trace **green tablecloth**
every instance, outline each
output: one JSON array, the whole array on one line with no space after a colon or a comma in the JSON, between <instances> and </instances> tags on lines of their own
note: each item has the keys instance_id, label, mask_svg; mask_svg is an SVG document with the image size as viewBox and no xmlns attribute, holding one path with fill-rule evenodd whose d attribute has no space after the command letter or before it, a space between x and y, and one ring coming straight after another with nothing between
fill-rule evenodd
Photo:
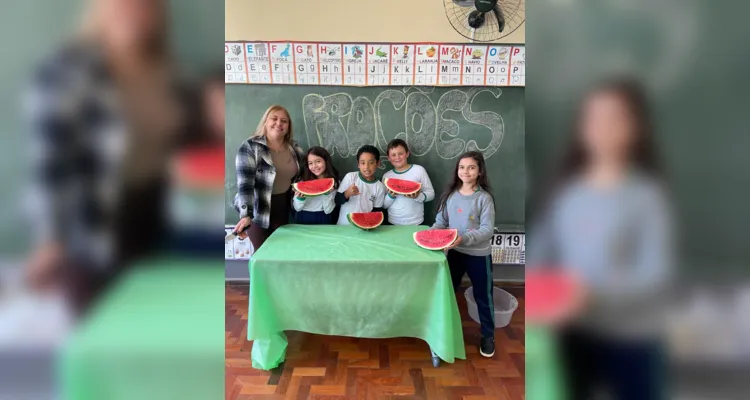
<instances>
[{"instance_id":1,"label":"green tablecloth","mask_svg":"<svg viewBox=\"0 0 750 400\"><path fill-rule=\"evenodd\" d=\"M455 358L466 359L460 318L452 286L447 260L442 252L423 250L413 243L413 233L428 228L423 226L383 226L371 231L364 231L352 226L334 226L287 225L274 232L254 255L249 263L250 277L250 290L247 340L253 340L252 357L253 367L266 370L276 367L284 360L287 343L283 330L292 330L319 334L374 338L413 337L424 339L442 360L453 363Z\"/></svg>"},{"instance_id":2,"label":"green tablecloth","mask_svg":"<svg viewBox=\"0 0 750 400\"><path fill-rule=\"evenodd\" d=\"M567 400L564 394L562 377L557 353L558 349L554 335L549 329L543 326L533 326L527 324L525 337L526 385L526 400Z\"/></svg>"},{"instance_id":3,"label":"green tablecloth","mask_svg":"<svg viewBox=\"0 0 750 400\"><path fill-rule=\"evenodd\" d=\"M219 259L212 261L180 260L165 258L144 263L120 279L67 342L58 360L58 385L64 400L76 400L217 399L224 395L224 263Z\"/></svg>"}]
</instances>

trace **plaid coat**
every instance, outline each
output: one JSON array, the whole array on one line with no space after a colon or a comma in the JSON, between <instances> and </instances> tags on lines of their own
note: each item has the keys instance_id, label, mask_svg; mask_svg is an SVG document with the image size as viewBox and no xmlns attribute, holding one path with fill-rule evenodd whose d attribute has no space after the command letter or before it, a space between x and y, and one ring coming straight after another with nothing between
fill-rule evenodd
<instances>
[{"instance_id":1,"label":"plaid coat","mask_svg":"<svg viewBox=\"0 0 750 400\"><path fill-rule=\"evenodd\" d=\"M62 244L69 256L95 268L106 268L119 256L113 216L117 210L121 194L119 182L129 127L121 105L118 100L118 90L99 48L89 43L71 42L51 54L34 70L26 98L25 111L33 147L33 177L30 200L25 202L34 221L36 238L41 241L54 241ZM187 85L175 79L173 87L176 95L187 94Z\"/></svg>"},{"instance_id":2,"label":"plaid coat","mask_svg":"<svg viewBox=\"0 0 750 400\"><path fill-rule=\"evenodd\" d=\"M250 138L244 141L237 152L236 161L237 191L234 201L234 207L240 214L240 219L249 216L254 223L266 230L270 224L271 196L276 172L265 136L259 136ZM292 179L293 183L299 176L306 164L302 162L304 158L304 152L294 140L289 147L293 152L298 168L298 174Z\"/></svg>"}]
</instances>

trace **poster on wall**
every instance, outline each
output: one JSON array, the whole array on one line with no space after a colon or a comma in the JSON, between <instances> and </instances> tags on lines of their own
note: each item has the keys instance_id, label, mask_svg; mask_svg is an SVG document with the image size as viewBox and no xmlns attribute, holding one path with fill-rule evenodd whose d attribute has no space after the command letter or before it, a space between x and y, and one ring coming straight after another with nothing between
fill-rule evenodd
<instances>
[{"instance_id":1,"label":"poster on wall","mask_svg":"<svg viewBox=\"0 0 750 400\"><path fill-rule=\"evenodd\" d=\"M249 79L246 80L252 84L267 84L272 83L271 76L271 67L270 58L268 50L268 45L265 43L244 43L245 52L246 68Z\"/></svg>"},{"instance_id":2,"label":"poster on wall","mask_svg":"<svg viewBox=\"0 0 750 400\"><path fill-rule=\"evenodd\" d=\"M454 44L442 43L344 43L277 41L233 41L225 43L225 84L327 85L346 86L525 86L525 45Z\"/></svg>"}]
</instances>

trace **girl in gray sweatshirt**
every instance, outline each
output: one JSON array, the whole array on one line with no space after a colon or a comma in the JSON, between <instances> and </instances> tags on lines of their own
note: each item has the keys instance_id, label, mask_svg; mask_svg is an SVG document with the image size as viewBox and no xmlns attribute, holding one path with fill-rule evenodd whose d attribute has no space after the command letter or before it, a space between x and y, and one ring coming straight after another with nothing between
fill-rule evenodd
<instances>
[{"instance_id":1,"label":"girl in gray sweatshirt","mask_svg":"<svg viewBox=\"0 0 750 400\"><path fill-rule=\"evenodd\" d=\"M482 153L471 151L460 156L450 183L439 201L434 229L456 229L459 236L449 249L447 257L450 268L453 286L457 290L464 275L468 273L472 285L481 325L481 333L480 354L485 357L492 357L495 351L494 344L494 312L492 294L492 269L490 240L494 230L495 208L484 159Z\"/></svg>"},{"instance_id":2,"label":"girl in gray sweatshirt","mask_svg":"<svg viewBox=\"0 0 750 400\"><path fill-rule=\"evenodd\" d=\"M669 283L674 263L673 232L667 195L659 180L645 95L637 83L626 80L615 80L598 87L584 98L572 145L559 171L558 181L527 237L527 268L550 266L572 272L582 280L586 299L583 308L561 327L561 370L565 372L569 399L589 399L601 385L616 399L634 399L645 400L665 398L662 377L664 373L663 345L660 334Z\"/></svg>"}]
</instances>

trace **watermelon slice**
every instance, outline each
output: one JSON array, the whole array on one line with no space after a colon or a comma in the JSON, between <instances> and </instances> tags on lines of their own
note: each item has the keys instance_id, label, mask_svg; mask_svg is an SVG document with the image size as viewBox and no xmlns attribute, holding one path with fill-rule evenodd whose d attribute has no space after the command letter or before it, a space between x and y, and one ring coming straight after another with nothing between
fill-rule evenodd
<instances>
[{"instance_id":1,"label":"watermelon slice","mask_svg":"<svg viewBox=\"0 0 750 400\"><path fill-rule=\"evenodd\" d=\"M421 247L430 250L443 250L455 242L458 237L458 233L456 229L431 229L413 233L414 242Z\"/></svg>"},{"instance_id":2,"label":"watermelon slice","mask_svg":"<svg viewBox=\"0 0 750 400\"><path fill-rule=\"evenodd\" d=\"M397 194L406 195L410 195L418 192L421 188L421 183L412 181L399 179L395 178L386 178L384 181L384 185L391 191Z\"/></svg>"},{"instance_id":3,"label":"watermelon slice","mask_svg":"<svg viewBox=\"0 0 750 400\"><path fill-rule=\"evenodd\" d=\"M347 217L350 223L359 228L365 230L371 230L378 227L382 224L384 220L384 216L382 212L362 212L358 213L349 213Z\"/></svg>"},{"instance_id":4,"label":"watermelon slice","mask_svg":"<svg viewBox=\"0 0 750 400\"><path fill-rule=\"evenodd\" d=\"M225 150L223 146L217 146L206 148L195 148L187 149L178 154L175 161L175 169L176 179L182 187L197 189L214 189L223 187L224 183L224 164Z\"/></svg>"},{"instance_id":5,"label":"watermelon slice","mask_svg":"<svg viewBox=\"0 0 750 400\"><path fill-rule=\"evenodd\" d=\"M298 192L306 196L318 196L326 193L333 189L335 183L334 178L322 178L320 179L311 180L307 181L303 181L292 184L293 188Z\"/></svg>"},{"instance_id":6,"label":"watermelon slice","mask_svg":"<svg viewBox=\"0 0 750 400\"><path fill-rule=\"evenodd\" d=\"M525 279L525 306L526 320L532 324L553 325L565 320L569 316L575 314L581 306L582 292L579 280L569 272L562 271L558 269L550 270L544 270L535 268L526 272Z\"/></svg>"}]
</instances>

